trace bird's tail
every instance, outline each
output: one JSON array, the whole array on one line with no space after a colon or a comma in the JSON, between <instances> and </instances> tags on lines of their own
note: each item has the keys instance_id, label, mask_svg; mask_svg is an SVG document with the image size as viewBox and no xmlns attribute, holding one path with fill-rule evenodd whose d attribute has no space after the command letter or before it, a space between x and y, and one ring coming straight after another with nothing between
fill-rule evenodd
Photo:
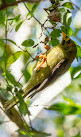
<instances>
[{"instance_id":1,"label":"bird's tail","mask_svg":"<svg viewBox=\"0 0 81 137\"><path fill-rule=\"evenodd\" d=\"M11 100L7 101L4 106L5 110L8 110L16 105L19 101L19 100L17 96L14 96ZM30 84L24 89L23 90L22 97L24 98L34 89Z\"/></svg>"}]
</instances>

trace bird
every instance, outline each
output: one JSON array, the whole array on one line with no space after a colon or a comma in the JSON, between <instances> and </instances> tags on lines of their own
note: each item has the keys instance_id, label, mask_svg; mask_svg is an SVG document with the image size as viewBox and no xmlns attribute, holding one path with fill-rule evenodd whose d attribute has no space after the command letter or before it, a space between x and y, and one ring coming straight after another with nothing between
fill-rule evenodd
<instances>
[{"instance_id":1,"label":"bird","mask_svg":"<svg viewBox=\"0 0 81 137\"><path fill-rule=\"evenodd\" d=\"M71 64L75 58L76 56L77 50L75 42L71 39L63 32L62 31L63 36L62 40L60 44L51 48L44 53L44 58L45 60L42 59L37 61L35 67L33 69L32 74L28 82L27 81L27 85L23 90L22 96L24 99L27 95L28 96L31 98L37 93L42 90L44 89L52 83L63 74L70 68ZM19 101L18 97L16 96L14 97L10 100L6 102L4 106L5 110L8 110L16 105ZM46 59L45 57L46 55Z\"/></svg>"}]
</instances>

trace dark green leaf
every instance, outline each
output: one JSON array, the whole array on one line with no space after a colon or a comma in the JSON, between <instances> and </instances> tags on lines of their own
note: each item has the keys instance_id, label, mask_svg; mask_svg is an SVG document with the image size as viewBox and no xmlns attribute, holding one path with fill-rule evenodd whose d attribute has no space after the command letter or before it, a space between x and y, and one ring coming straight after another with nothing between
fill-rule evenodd
<instances>
[{"instance_id":1,"label":"dark green leaf","mask_svg":"<svg viewBox=\"0 0 81 137\"><path fill-rule=\"evenodd\" d=\"M22 135L24 136L22 137L46 137L52 135L50 134L39 131L36 130L30 127L27 127L26 125L27 130L18 130L18 132Z\"/></svg>"},{"instance_id":2,"label":"dark green leaf","mask_svg":"<svg viewBox=\"0 0 81 137\"><path fill-rule=\"evenodd\" d=\"M15 54L10 55L8 59L7 60L7 65L6 66L8 67L18 59L23 53L22 51L18 51L14 53Z\"/></svg>"},{"instance_id":3,"label":"dark green leaf","mask_svg":"<svg viewBox=\"0 0 81 137\"><path fill-rule=\"evenodd\" d=\"M13 18L9 18L8 21L16 20L14 21L18 22L20 18L20 14L18 15L17 16Z\"/></svg>"},{"instance_id":4,"label":"dark green leaf","mask_svg":"<svg viewBox=\"0 0 81 137\"><path fill-rule=\"evenodd\" d=\"M62 24L66 26L67 29L70 25L72 20L72 14L69 10L64 8L60 8L59 11L61 22Z\"/></svg>"},{"instance_id":5,"label":"dark green leaf","mask_svg":"<svg viewBox=\"0 0 81 137\"><path fill-rule=\"evenodd\" d=\"M28 82L28 81L31 76L28 72L27 70L23 70L22 72L25 78L25 81Z\"/></svg>"},{"instance_id":6,"label":"dark green leaf","mask_svg":"<svg viewBox=\"0 0 81 137\"><path fill-rule=\"evenodd\" d=\"M0 87L0 97L1 97L7 101L12 98L12 95L5 89Z\"/></svg>"},{"instance_id":7,"label":"dark green leaf","mask_svg":"<svg viewBox=\"0 0 81 137\"><path fill-rule=\"evenodd\" d=\"M65 26L61 26L61 30L66 34L67 34L67 28Z\"/></svg>"},{"instance_id":8,"label":"dark green leaf","mask_svg":"<svg viewBox=\"0 0 81 137\"><path fill-rule=\"evenodd\" d=\"M72 14L68 9L67 12L64 14L63 19L63 24L68 28L70 26L72 19Z\"/></svg>"},{"instance_id":9,"label":"dark green leaf","mask_svg":"<svg viewBox=\"0 0 81 137\"><path fill-rule=\"evenodd\" d=\"M6 76L9 81L14 85L16 82L16 81L13 75L8 71L6 71Z\"/></svg>"},{"instance_id":10,"label":"dark green leaf","mask_svg":"<svg viewBox=\"0 0 81 137\"><path fill-rule=\"evenodd\" d=\"M55 38L60 36L61 30L59 29L55 29L51 32L50 36L51 34L52 38Z\"/></svg>"},{"instance_id":11,"label":"dark green leaf","mask_svg":"<svg viewBox=\"0 0 81 137\"><path fill-rule=\"evenodd\" d=\"M10 2L10 4L16 1L14 0L5 0L6 4L9 4Z\"/></svg>"},{"instance_id":12,"label":"dark green leaf","mask_svg":"<svg viewBox=\"0 0 81 137\"><path fill-rule=\"evenodd\" d=\"M70 2L66 2L63 4L61 5L70 9L74 9L73 6L74 5Z\"/></svg>"},{"instance_id":13,"label":"dark green leaf","mask_svg":"<svg viewBox=\"0 0 81 137\"><path fill-rule=\"evenodd\" d=\"M74 114L72 115L77 114L81 114L81 106L80 106L76 104L70 104L62 103L58 103L53 105L47 110L50 110L57 111L65 115L71 115Z\"/></svg>"},{"instance_id":14,"label":"dark green leaf","mask_svg":"<svg viewBox=\"0 0 81 137\"><path fill-rule=\"evenodd\" d=\"M9 39L6 40L12 43L12 44L16 45L16 44L13 40Z\"/></svg>"},{"instance_id":15,"label":"dark green leaf","mask_svg":"<svg viewBox=\"0 0 81 137\"><path fill-rule=\"evenodd\" d=\"M70 28L66 28L65 26L61 26L61 30L65 33L66 33L69 38L71 36L73 32L72 28L68 27Z\"/></svg>"},{"instance_id":16,"label":"dark green leaf","mask_svg":"<svg viewBox=\"0 0 81 137\"><path fill-rule=\"evenodd\" d=\"M30 47L34 45L34 41L31 39L29 39L22 42L24 43L20 44L23 46Z\"/></svg>"},{"instance_id":17,"label":"dark green leaf","mask_svg":"<svg viewBox=\"0 0 81 137\"><path fill-rule=\"evenodd\" d=\"M16 27L15 30L17 32L21 26L23 22L22 20Z\"/></svg>"},{"instance_id":18,"label":"dark green leaf","mask_svg":"<svg viewBox=\"0 0 81 137\"><path fill-rule=\"evenodd\" d=\"M52 44L52 46L55 46L59 44L59 40L58 39L54 39L50 41L50 44Z\"/></svg>"},{"instance_id":19,"label":"dark green leaf","mask_svg":"<svg viewBox=\"0 0 81 137\"><path fill-rule=\"evenodd\" d=\"M4 26L5 20L5 11L3 10L1 11L0 12L0 24Z\"/></svg>"},{"instance_id":20,"label":"dark green leaf","mask_svg":"<svg viewBox=\"0 0 81 137\"><path fill-rule=\"evenodd\" d=\"M30 114L30 112L28 110L27 104L25 103L23 98L20 92L19 93L18 91L17 96L19 100L19 107L18 107L21 114L23 115Z\"/></svg>"},{"instance_id":21,"label":"dark green leaf","mask_svg":"<svg viewBox=\"0 0 81 137\"><path fill-rule=\"evenodd\" d=\"M73 32L72 28L69 27L67 30L67 36L70 37L71 36Z\"/></svg>"},{"instance_id":22,"label":"dark green leaf","mask_svg":"<svg viewBox=\"0 0 81 137\"><path fill-rule=\"evenodd\" d=\"M8 71L6 71L6 76L9 81L10 83L11 81L11 85L12 84L19 87L20 88L23 86L18 82L17 82L12 74Z\"/></svg>"}]
</instances>

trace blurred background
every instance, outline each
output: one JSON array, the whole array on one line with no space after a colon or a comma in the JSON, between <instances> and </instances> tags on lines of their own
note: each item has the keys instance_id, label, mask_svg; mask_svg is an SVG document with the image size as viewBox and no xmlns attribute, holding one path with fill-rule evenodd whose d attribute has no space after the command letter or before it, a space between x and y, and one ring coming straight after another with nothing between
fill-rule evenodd
<instances>
[{"instance_id":1,"label":"blurred background","mask_svg":"<svg viewBox=\"0 0 81 137\"><path fill-rule=\"evenodd\" d=\"M30 117L32 125L32 127L38 131L42 131L47 133L51 133L50 137L81 137L81 104L81 58L76 58L78 59L75 59L69 71L67 72L60 78L49 87L40 93L39 93L34 97L32 99L29 106L29 110L31 114ZM34 46L35 45L41 41L44 41L45 37L45 35L41 35L41 27L39 22L44 23L47 18L48 14L44 11L44 8L47 8L51 6L51 2L47 0L40 2L40 3L36 9L32 18L28 15L28 11L26 7L23 3L18 4L18 6L10 7L7 9L8 17L3 9L0 12L0 89L5 88L6 88L6 78L4 79L5 75L4 72L5 66L4 62L5 58L5 56L8 57L9 55L13 54L18 51L26 50L32 55L30 56L29 54L25 53L26 54L20 56L14 63L10 65L9 69L7 71L7 78L11 84L12 85L18 81L19 81L19 87L23 87L24 88L31 75L33 66L34 66L35 62L30 62L27 66L27 62L31 61L33 56L34 58L38 53L45 52L44 45L45 44L41 43L35 48L29 47L25 47L21 46L22 42L27 39L31 39L35 42ZM71 0L71 1L74 5L73 4L74 9L72 11L71 9L72 15L72 19L71 28L73 29L73 33L71 37L71 39L75 41L80 47L81 45L81 9L80 11L81 5L81 0ZM0 137L16 137L20 136L17 131L18 127L7 117L2 109L0 111ZM54 110L49 110L43 109L53 104L55 104ZM5 53L5 44L6 40L4 41L5 37L6 38L8 39L6 49L7 51L6 56ZM24 116L25 120L29 123L28 116ZM30 10L32 8L32 4L27 4ZM6 27L4 24L5 22L5 18L7 18L7 23ZM8 99L12 98L9 94ZM47 23L46 25L48 26L51 24ZM79 108L76 113L77 106ZM81 50L80 49L79 54L81 54ZM1 94L2 94L2 90L0 90ZM5 98L7 98L5 93ZM66 0L63 1L66 2ZM1 103L0 106L2 106ZM23 22L21 21L24 20ZM13 43L15 42L16 44ZM69 106L67 105L70 104Z\"/></svg>"}]
</instances>

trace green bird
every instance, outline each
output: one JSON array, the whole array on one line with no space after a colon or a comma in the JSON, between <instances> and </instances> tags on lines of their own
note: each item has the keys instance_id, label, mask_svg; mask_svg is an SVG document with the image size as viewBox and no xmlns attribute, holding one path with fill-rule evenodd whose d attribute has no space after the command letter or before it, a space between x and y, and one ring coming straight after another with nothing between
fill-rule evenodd
<instances>
[{"instance_id":1,"label":"green bird","mask_svg":"<svg viewBox=\"0 0 81 137\"><path fill-rule=\"evenodd\" d=\"M33 70L31 77L29 80L25 89L23 89L22 97L25 98L26 96L31 97L33 97L36 93L40 91L51 84L53 82L60 76L66 72L70 67L71 63L72 63L76 56L77 50L75 43L68 37L67 36L64 32L63 34L63 38L61 44L60 44L49 49L44 55L45 57L46 54L46 60L44 60L45 58L42 60L37 61L34 69ZM4 106L5 109L7 110L11 108L19 102L18 98L16 97L12 98L11 100L7 101L5 105ZM41 64L43 65L40 65Z\"/></svg>"}]
</instances>

